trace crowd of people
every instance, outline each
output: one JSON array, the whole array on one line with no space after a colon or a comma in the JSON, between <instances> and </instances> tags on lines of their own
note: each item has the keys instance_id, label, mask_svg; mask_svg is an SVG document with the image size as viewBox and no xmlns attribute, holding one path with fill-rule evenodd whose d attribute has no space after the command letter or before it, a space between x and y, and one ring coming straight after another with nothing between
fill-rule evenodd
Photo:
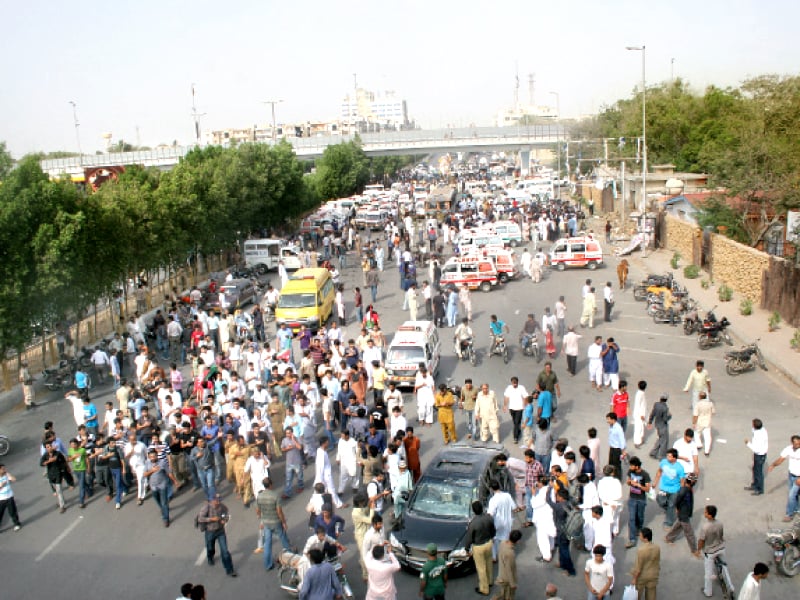
<instances>
[{"instance_id":1,"label":"crowd of people","mask_svg":"<svg viewBox=\"0 0 800 600\"><path fill-rule=\"evenodd\" d=\"M584 436L559 431L561 384L556 365L548 359L529 390L516 375L497 393L476 371L455 394L420 367L411 396L390 383L383 362L387 342L380 328L376 290L388 256L396 261L410 318L416 319L416 273L413 236L399 218L387 230L387 244L363 240L348 229L322 245L328 259L337 254L344 269L349 246L362 256L363 284L373 297L365 312L356 287L351 319L343 308L325 329L292 331L282 324L271 339L257 315L275 305L280 291L269 287L254 317L246 319L230 309L204 311L193 289L189 304L174 300L155 314L155 338L147 338L139 316L92 362L98 376L111 374L113 397L100 413L87 386L78 385L65 396L72 403L76 429L63 440L48 420L43 434L40 460L62 513L69 509L64 487L76 488L81 510L93 494L100 493L119 510L134 500L140 505L151 496L165 528L171 526L170 500L185 488L202 492L204 499L194 525L204 533L207 564L214 565L217 546L226 574L236 576L225 534L230 511L222 497L254 512L253 528L266 571L284 561L297 567L300 599L337 598L343 593L333 562L344 547L341 533L351 528L368 599L395 598L394 574L400 569L383 524L396 520L422 472L420 430L432 426L435 411L445 445L458 441L456 415L462 415L468 440L511 442L524 453L519 484L493 480L487 502L475 501L466 543L478 568L476 593L486 596L495 582L498 599L513 599L517 586L516 547L527 528L534 528L539 561L549 564L557 553L559 569L574 577L576 547L589 553L583 568L588 598L608 598L620 576L612 546L627 506L627 549L637 548L631 580L642 599L655 600L660 571L660 550L647 514L649 497L664 511L665 543L672 544L683 533L692 554L705 560L704 595L711 596L714 559L726 552L724 530L715 505L703 506L703 523L696 537L692 524L695 486L701 476L700 455L712 452L711 423L717 408L711 399L711 381L700 360L690 373L684 389L691 396L692 426L671 437L669 395L649 404L646 380L637 381L633 401L620 374L621 345L611 336L593 335L585 351L590 390L608 397L608 407ZM591 279L581 289L579 329L563 294L538 317L530 313L519 337L543 335L548 356L566 355L565 372L576 378L583 328L593 328L597 305ZM454 327L461 312L459 340L479 327L494 339L509 329L501 317L482 324L473 322L469 290L445 296L437 284L438 258L429 252L429 279L421 287L427 317ZM420 578L420 595L428 600L445 598L447 566L433 543ZM768 442L763 422L754 418L752 438L745 441L754 454L751 493L762 495ZM788 460L790 489L785 518L790 521L796 512L800 469L800 436L795 436L768 470ZM300 496L308 514L309 535L300 552L291 544L285 504ZM527 231L550 237L551 223L574 227L575 216L560 208L551 214L529 215ZM11 490L14 479L0 464L0 519L7 508L17 530L21 526ZM655 429L652 477L638 453L650 429ZM751 587L767 576L759 562L748 579ZM528 254L525 271L536 281L538 259ZM510 439L502 439L499 425L505 413L511 421ZM203 598L202 586L187 587L182 597ZM605 321L610 321L614 294L606 295ZM457 224L444 223L440 235L447 240ZM284 550L276 559L272 549L276 537ZM476 212L476 219L492 219L490 210ZM20 372L21 383L30 386L30 373ZM191 379L182 373L183 364L191 365ZM555 586L548 585L547 597L557 597Z\"/></svg>"}]
</instances>

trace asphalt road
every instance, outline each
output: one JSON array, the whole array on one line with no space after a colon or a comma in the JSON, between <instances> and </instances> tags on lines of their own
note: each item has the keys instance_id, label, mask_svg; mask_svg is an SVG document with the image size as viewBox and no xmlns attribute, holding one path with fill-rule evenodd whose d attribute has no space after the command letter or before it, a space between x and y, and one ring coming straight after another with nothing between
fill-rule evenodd
<instances>
[{"instance_id":1,"label":"asphalt road","mask_svg":"<svg viewBox=\"0 0 800 600\"><path fill-rule=\"evenodd\" d=\"M0 528L0 569L3 598L46 597L177 597L179 585L186 581L205 584L209 599L235 597L240 600L284 597L277 585L276 571L264 573L260 555L255 555L257 523L253 508L247 510L223 487L232 516L227 537L239 578L226 578L218 559L216 567L206 566L202 536L191 523L202 502L199 493L180 493L172 502L173 526L164 530L156 504L149 498L141 508L129 499L118 512L97 493L85 510L78 510L76 493L67 491L68 511L60 515L37 461L40 432L44 420L53 420L62 439L68 438L74 427L69 404L53 393L46 404L30 412L12 412L0 419L0 431L10 434L14 448L3 460L18 480L14 488L24 528L14 533L7 517ZM605 420L610 394L590 390L584 355L593 333L615 337L621 348L621 372L633 389L639 379L647 380L650 405L662 391L670 391L673 440L691 421L688 395L680 391L696 358L702 355L710 372L717 413L713 423L715 441L710 459L701 458L701 477L696 496L695 527L699 526L703 503L717 503L726 534L730 569L737 587L756 561L771 562L771 551L763 541L766 528L779 524L786 501L785 465L767 478L767 494L754 498L741 488L749 483L750 452L744 446L752 417L761 417L770 436L769 460L773 460L797 430L797 389L775 374L756 371L732 379L725 374L721 347L700 353L693 338L684 336L680 329L653 323L629 291L618 294L612 324L599 322L594 331L583 330L578 376L567 376L562 356L554 361L562 389L555 434L567 437L575 448L585 441L587 427L597 426L603 443L602 456L607 452ZM612 264L597 271L547 272L542 283L511 282L502 290L473 294L474 319L481 359L477 368L454 360L448 329L442 332L444 357L437 383L451 377L460 384L466 376L489 383L499 396L513 374L529 389L541 368L512 345L511 361L505 366L499 357L485 357L489 314L497 314L510 325L512 344L528 312L538 314L563 294L568 302L568 322L577 322L582 281L590 276L599 289L616 275ZM662 548L661 597L700 598L703 563L691 557L682 539L671 547L662 543L661 511L650 503L646 518ZM546 582L556 583L563 598L585 598L583 578L567 578L554 566L538 564L532 530L525 530L519 553L520 598L543 598ZM396 271L389 262L379 292L378 309L387 336L405 319ZM306 496L286 503L292 543L301 546L308 535L304 510ZM349 524L344 534L346 570L358 599L365 593L355 555L348 509L342 512ZM625 551L626 524L615 542L617 591L627 584L635 550ZM762 598L796 597L797 583L773 573L762 589ZM421 430L423 467L442 442L439 427ZM450 581L448 597L474 597L475 575ZM402 571L396 577L399 598L417 597L418 578ZM346 297L352 298L352 285L360 285L360 270L352 267L345 271ZM510 419L502 414L501 435L514 456L521 457L521 449L511 447ZM645 468L654 476L657 467L646 451L654 441L650 432L640 454ZM108 386L93 396L99 410L112 391ZM280 462L271 471L279 484L283 481L283 466ZM407 396L409 422L415 422L415 405ZM456 414L459 436L465 435L463 415ZM587 554L573 556L580 573ZM306 469L306 481L313 479L313 466ZM353 324L346 329L355 336L357 329ZM627 510L620 523L627 523Z\"/></svg>"}]
</instances>

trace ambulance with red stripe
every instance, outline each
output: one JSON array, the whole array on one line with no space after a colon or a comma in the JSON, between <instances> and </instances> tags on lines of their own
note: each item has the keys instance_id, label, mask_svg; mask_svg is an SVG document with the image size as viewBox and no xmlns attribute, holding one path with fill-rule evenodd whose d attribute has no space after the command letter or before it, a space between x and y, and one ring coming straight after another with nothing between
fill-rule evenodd
<instances>
[{"instance_id":1,"label":"ambulance with red stripe","mask_svg":"<svg viewBox=\"0 0 800 600\"><path fill-rule=\"evenodd\" d=\"M420 365L425 365L429 373L435 376L438 371L441 357L441 343L437 328L432 321L406 321L396 331L387 352L385 363L388 379L387 383L393 382L399 387L409 387L413 388Z\"/></svg>"}]
</instances>

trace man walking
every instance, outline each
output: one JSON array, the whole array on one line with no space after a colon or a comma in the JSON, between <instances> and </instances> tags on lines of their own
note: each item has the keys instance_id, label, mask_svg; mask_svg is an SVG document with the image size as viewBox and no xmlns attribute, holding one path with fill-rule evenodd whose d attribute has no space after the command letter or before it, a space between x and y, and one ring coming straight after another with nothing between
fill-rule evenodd
<instances>
[{"instance_id":1,"label":"man walking","mask_svg":"<svg viewBox=\"0 0 800 600\"><path fill-rule=\"evenodd\" d=\"M678 452L673 447L667 451L667 457L661 460L655 479L654 484L658 490L657 500L660 507L664 509L666 514L664 523L664 527L671 528L675 522L676 516L675 505L677 494L680 489L683 485L685 477L684 469L678 461Z\"/></svg>"},{"instance_id":2,"label":"man walking","mask_svg":"<svg viewBox=\"0 0 800 600\"><path fill-rule=\"evenodd\" d=\"M697 550L697 544L691 523L691 519L693 512L693 489L697 479L692 473L686 476L682 486L678 492L675 501L675 506L677 510L677 520L669 530L665 537L665 543L672 545L677 537L679 531L682 530L686 538L691 553L699 557Z\"/></svg>"},{"instance_id":3,"label":"man walking","mask_svg":"<svg viewBox=\"0 0 800 600\"><path fill-rule=\"evenodd\" d=\"M471 378L467 378L464 385L461 389L459 404L459 408L463 410L466 418L467 440L477 436L476 428L474 418L474 413L478 391L475 387Z\"/></svg>"},{"instance_id":4,"label":"man walking","mask_svg":"<svg viewBox=\"0 0 800 600\"><path fill-rule=\"evenodd\" d=\"M21 383L26 411L36 406L34 400L35 396L34 385L34 379L30 372L28 361L23 359L20 363L20 367L18 375L18 381Z\"/></svg>"},{"instance_id":5,"label":"man walking","mask_svg":"<svg viewBox=\"0 0 800 600\"><path fill-rule=\"evenodd\" d=\"M753 571L748 574L743 583L737 600L760 600L760 585L763 580L767 578L769 572L769 568L765 563L757 562L754 567Z\"/></svg>"},{"instance_id":6,"label":"man walking","mask_svg":"<svg viewBox=\"0 0 800 600\"><path fill-rule=\"evenodd\" d=\"M800 494L800 435L793 435L791 438L791 444L782 450L779 457L768 468L769 473L776 467L788 459L788 483L789 491L786 509L786 513L783 519L784 522L791 522L794 515L798 510L798 494Z\"/></svg>"},{"instance_id":7,"label":"man walking","mask_svg":"<svg viewBox=\"0 0 800 600\"><path fill-rule=\"evenodd\" d=\"M576 572L574 566L570 553L570 541L566 531L566 526L568 517L567 506L569 499L569 494L567 490L563 488L559 488L556 494L557 501L553 502L548 493L547 501L553 511L553 515L556 528L556 543L559 553L559 566L570 576L575 576ZM551 480L551 486L555 485Z\"/></svg>"},{"instance_id":8,"label":"man walking","mask_svg":"<svg viewBox=\"0 0 800 600\"><path fill-rule=\"evenodd\" d=\"M343 504L337 493L333 482L332 469L327 450L329 445L329 440L326 434L319 438L319 446L317 449L315 457L315 478L313 483L323 483L326 487L327 493L331 494L335 508L345 508L349 505Z\"/></svg>"},{"instance_id":9,"label":"man walking","mask_svg":"<svg viewBox=\"0 0 800 600\"><path fill-rule=\"evenodd\" d=\"M639 532L639 539L642 543L638 550L635 562L631 572L632 578L632 584L636 587L640 600L656 600L656 593L660 572L660 547L652 543L652 530L644 526Z\"/></svg>"},{"instance_id":10,"label":"man walking","mask_svg":"<svg viewBox=\"0 0 800 600\"><path fill-rule=\"evenodd\" d=\"M528 393L524 386L519 385L519 380L516 376L511 378L510 383L505 390L504 395L503 411L510 413L513 425L513 434L514 444L518 445L520 440L521 432L522 415Z\"/></svg>"},{"instance_id":11,"label":"man walking","mask_svg":"<svg viewBox=\"0 0 800 600\"><path fill-rule=\"evenodd\" d=\"M606 416L606 420L609 426L609 433L608 437L609 449L609 457L608 464L614 467L615 471L614 476L621 480L622 475L621 464L622 459L626 456L625 448L626 446L625 435L618 421L616 412L609 412Z\"/></svg>"},{"instance_id":12,"label":"man walking","mask_svg":"<svg viewBox=\"0 0 800 600\"><path fill-rule=\"evenodd\" d=\"M761 420L757 418L752 420L752 432L750 440L745 440L745 444L753 452L752 483L743 489L751 491L751 495L762 495L764 492L764 465L766 461L768 446L768 435Z\"/></svg>"},{"instance_id":13,"label":"man walking","mask_svg":"<svg viewBox=\"0 0 800 600\"><path fill-rule=\"evenodd\" d=\"M499 423L497 415L498 411L497 403L494 392L490 391L488 383L483 383L479 392L476 397L474 414L476 425L480 427L480 431L481 441L488 441L490 432L494 442L499 444Z\"/></svg>"},{"instance_id":14,"label":"man walking","mask_svg":"<svg viewBox=\"0 0 800 600\"><path fill-rule=\"evenodd\" d=\"M580 319L580 323L581 327L586 327L593 328L594 316L596 309L595 287L590 287L588 291L583 298L582 311Z\"/></svg>"},{"instance_id":15,"label":"man walking","mask_svg":"<svg viewBox=\"0 0 800 600\"><path fill-rule=\"evenodd\" d=\"M499 593L494 596L493 600L514 600L517 588L516 546L522 537L522 533L519 530L515 529L509 533L509 537L500 546L498 554L498 575L495 582L500 586Z\"/></svg>"},{"instance_id":16,"label":"man walking","mask_svg":"<svg viewBox=\"0 0 800 600\"><path fill-rule=\"evenodd\" d=\"M431 543L426 546L427 561L424 564L420 572L420 594L424 600L445 600L445 593L447 585L447 567L444 558L438 556L438 549L436 544Z\"/></svg>"},{"instance_id":17,"label":"man walking","mask_svg":"<svg viewBox=\"0 0 800 600\"><path fill-rule=\"evenodd\" d=\"M715 411L714 403L709 399L705 391L699 392L699 399L693 410L693 427L695 434L698 438L697 447L703 449L705 456L709 456L711 448L712 440L711 421Z\"/></svg>"},{"instance_id":18,"label":"man walking","mask_svg":"<svg viewBox=\"0 0 800 600\"><path fill-rule=\"evenodd\" d=\"M659 402L655 403L648 418L648 423L647 427L651 429L655 427L658 437L656 442L649 455L651 458L662 459L666 456L669 445L669 422L672 416L667 405L667 402L669 397L667 393L663 393L660 397Z\"/></svg>"},{"instance_id":19,"label":"man walking","mask_svg":"<svg viewBox=\"0 0 800 600\"><path fill-rule=\"evenodd\" d=\"M278 492L273 489L272 479L265 477L262 481L264 488L259 493L256 500L256 513L260 520L260 527L263 538L264 559L264 568L269 571L274 568L272 549L273 536L277 535L280 539L284 550L290 550L290 545L287 533L287 525L282 506L282 498Z\"/></svg>"},{"instance_id":20,"label":"man walking","mask_svg":"<svg viewBox=\"0 0 800 600\"><path fill-rule=\"evenodd\" d=\"M697 360L695 369L691 371L688 377L683 391L691 393L691 408L693 411L699 398L700 391L705 391L710 397L711 389L711 385L710 378L707 371L704 367L704 360Z\"/></svg>"},{"instance_id":21,"label":"man walking","mask_svg":"<svg viewBox=\"0 0 800 600\"><path fill-rule=\"evenodd\" d=\"M442 432L444 444L446 445L457 440L453 408L455 403L455 399L452 393L448 388L446 384L443 383L439 385L439 389L435 396L434 405L438 412L438 419Z\"/></svg>"},{"instance_id":22,"label":"man walking","mask_svg":"<svg viewBox=\"0 0 800 600\"><path fill-rule=\"evenodd\" d=\"M703 592L706 597L712 597L712 587L713 581L716 577L715 568L715 558L719 556L724 559L725 545L723 526L720 522L716 520L717 511L717 507L713 505L706 505L704 513L705 522L699 530L697 553L702 553L704 562L704 583Z\"/></svg>"},{"instance_id":23,"label":"man walking","mask_svg":"<svg viewBox=\"0 0 800 600\"><path fill-rule=\"evenodd\" d=\"M630 458L627 484L630 488L628 505L629 517L629 540L624 547L627 549L636 545L637 535L643 529L647 502L647 494L651 487L651 479L649 474L642 468L641 460L635 456Z\"/></svg>"},{"instance_id":24,"label":"man walking","mask_svg":"<svg viewBox=\"0 0 800 600\"><path fill-rule=\"evenodd\" d=\"M166 454L159 460L157 451L154 447L153 449L148 450L147 459L145 463L143 476L147 478L148 484L153 498L161 511L162 520L164 527L170 527L170 522L169 502L170 498L170 482L177 488L178 483L172 472Z\"/></svg>"},{"instance_id":25,"label":"man walking","mask_svg":"<svg viewBox=\"0 0 800 600\"><path fill-rule=\"evenodd\" d=\"M16 482L16 478L8 472L4 464L0 464L0 524L2 524L2 519L7 509L14 526L14 531L19 531L21 528L21 523L19 518L14 495L11 484Z\"/></svg>"},{"instance_id":26,"label":"man walking","mask_svg":"<svg viewBox=\"0 0 800 600\"><path fill-rule=\"evenodd\" d=\"M614 304L614 298L612 284L609 280L604 288L603 292L604 298L604 322L611 322L611 315Z\"/></svg>"},{"instance_id":27,"label":"man walking","mask_svg":"<svg viewBox=\"0 0 800 600\"><path fill-rule=\"evenodd\" d=\"M222 503L219 495L215 494L210 500L205 503L199 514L197 519L200 526L206 525L204 530L207 561L209 565L214 565L215 545L219 543L221 559L227 575L231 577L237 577L227 543L225 528L230 516L227 506Z\"/></svg>"},{"instance_id":28,"label":"man walking","mask_svg":"<svg viewBox=\"0 0 800 600\"><path fill-rule=\"evenodd\" d=\"M498 552L498 547L500 543L507 540L513 524L513 514L519 510L512 496L507 492L501 489L500 483L496 480L491 480L490 487L492 494L487 505L487 512L493 519L496 532L493 542L492 553L493 562L497 560Z\"/></svg>"}]
</instances>

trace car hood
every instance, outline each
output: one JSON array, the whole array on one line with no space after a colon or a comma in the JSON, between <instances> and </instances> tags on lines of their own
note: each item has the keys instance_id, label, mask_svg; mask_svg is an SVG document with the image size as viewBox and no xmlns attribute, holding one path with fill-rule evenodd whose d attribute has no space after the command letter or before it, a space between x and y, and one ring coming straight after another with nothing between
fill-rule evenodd
<instances>
[{"instance_id":1,"label":"car hood","mask_svg":"<svg viewBox=\"0 0 800 600\"><path fill-rule=\"evenodd\" d=\"M461 543L469 523L467 520L449 520L427 517L411 513L405 512L399 528L394 532L395 537L408 548L423 549L430 543L436 544L440 552L449 552L458 547Z\"/></svg>"}]
</instances>

